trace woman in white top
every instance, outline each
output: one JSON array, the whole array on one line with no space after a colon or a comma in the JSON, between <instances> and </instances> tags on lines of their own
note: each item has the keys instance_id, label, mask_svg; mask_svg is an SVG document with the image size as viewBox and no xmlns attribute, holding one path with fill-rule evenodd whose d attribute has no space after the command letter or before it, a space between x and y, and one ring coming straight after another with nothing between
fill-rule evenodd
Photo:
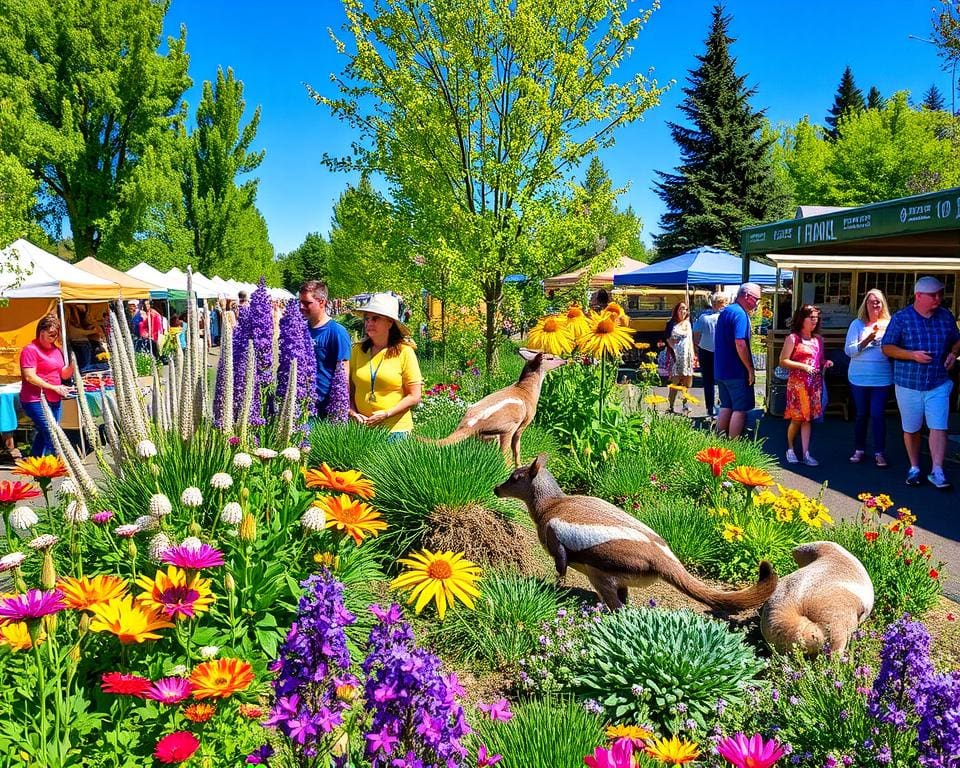
<instances>
[{"instance_id":1,"label":"woman in white top","mask_svg":"<svg viewBox=\"0 0 960 768\"><path fill-rule=\"evenodd\" d=\"M689 388L692 384L694 364L694 356L693 337L688 308L686 302L679 302L673 309L671 320L668 324L666 343L670 351L668 355L671 359L669 382L678 387ZM670 388L668 395L670 413L675 412L675 402L679 389ZM685 399L682 406L684 414L688 413L688 407Z\"/></svg>"},{"instance_id":2,"label":"woman in white top","mask_svg":"<svg viewBox=\"0 0 960 768\"><path fill-rule=\"evenodd\" d=\"M857 317L850 325L846 336L845 351L851 360L848 370L848 378L856 410L855 431L855 450L849 459L851 463L860 463L865 456L867 423L872 418L872 428L874 459L877 466L882 468L888 466L884 454L886 434L885 409L892 383L892 363L881 350L882 339L890 317L888 305L881 291L877 289L872 289L867 292L859 309Z\"/></svg>"}]
</instances>

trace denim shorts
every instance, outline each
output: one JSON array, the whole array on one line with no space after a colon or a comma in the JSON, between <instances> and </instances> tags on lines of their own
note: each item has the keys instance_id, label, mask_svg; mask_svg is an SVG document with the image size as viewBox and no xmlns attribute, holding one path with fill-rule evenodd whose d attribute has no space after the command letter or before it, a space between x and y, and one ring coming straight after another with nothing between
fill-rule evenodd
<instances>
[{"instance_id":1,"label":"denim shorts","mask_svg":"<svg viewBox=\"0 0 960 768\"><path fill-rule=\"evenodd\" d=\"M719 394L720 407L744 412L753 410L756 404L754 387L748 384L745 379L719 379L717 383Z\"/></svg>"},{"instance_id":2,"label":"denim shorts","mask_svg":"<svg viewBox=\"0 0 960 768\"><path fill-rule=\"evenodd\" d=\"M933 389L926 391L916 390L897 385L895 387L896 398L901 416L902 429L906 433L919 433L925 419L928 429L947 431L950 399L953 383L950 379Z\"/></svg>"}]
</instances>

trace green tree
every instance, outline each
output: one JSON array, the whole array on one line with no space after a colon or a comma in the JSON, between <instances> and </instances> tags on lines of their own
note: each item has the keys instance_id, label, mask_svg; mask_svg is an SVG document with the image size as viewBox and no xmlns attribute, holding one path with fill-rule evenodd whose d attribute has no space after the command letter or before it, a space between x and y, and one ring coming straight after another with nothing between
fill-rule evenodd
<instances>
[{"instance_id":1,"label":"green tree","mask_svg":"<svg viewBox=\"0 0 960 768\"><path fill-rule=\"evenodd\" d=\"M655 237L659 258L672 256L701 245L712 245L738 251L741 227L769 220L781 214L784 201L778 194L771 165L770 150L773 139L763 134L765 122L762 112L753 110L749 102L756 90L745 87L746 76L736 74L736 60L731 56L730 47L735 40L727 35L731 17L724 15L722 6L714 6L705 53L697 56L700 66L690 72L680 109L693 127L670 123L672 137L680 150L681 162L674 173L658 172L657 192L666 205L667 211L660 219L662 234Z\"/></svg>"},{"instance_id":2,"label":"green tree","mask_svg":"<svg viewBox=\"0 0 960 768\"><path fill-rule=\"evenodd\" d=\"M876 86L871 86L867 96L866 105L866 109L882 109L885 105L886 101Z\"/></svg>"},{"instance_id":3,"label":"green tree","mask_svg":"<svg viewBox=\"0 0 960 768\"><path fill-rule=\"evenodd\" d=\"M326 281L329 269L328 265L330 257L330 246L326 239L319 233L308 233L304 241L295 249L279 258L283 287L293 292L297 292L299 288L305 281L313 279Z\"/></svg>"},{"instance_id":4,"label":"green tree","mask_svg":"<svg viewBox=\"0 0 960 768\"><path fill-rule=\"evenodd\" d=\"M235 78L231 68L225 73L218 67L216 83L205 81L196 115L196 127L183 142L186 152L182 181L187 226L193 234L193 252L195 268L208 275L212 264L228 260L230 254L223 248L229 234L242 221L245 212L254 207L259 179L253 178L238 184L239 177L253 172L261 163L266 153L249 151L259 126L260 108L256 108L249 122L241 127L245 107L243 83Z\"/></svg>"},{"instance_id":5,"label":"green tree","mask_svg":"<svg viewBox=\"0 0 960 768\"><path fill-rule=\"evenodd\" d=\"M36 233L36 227L31 225L30 210L33 204L36 183L29 173L17 159L0 151L0 248L4 248L16 239Z\"/></svg>"},{"instance_id":6,"label":"green tree","mask_svg":"<svg viewBox=\"0 0 960 768\"><path fill-rule=\"evenodd\" d=\"M925 93L921 105L925 109L932 111L944 111L944 100L942 94L934 83Z\"/></svg>"},{"instance_id":7,"label":"green tree","mask_svg":"<svg viewBox=\"0 0 960 768\"><path fill-rule=\"evenodd\" d=\"M219 273L241 281L256 282L260 276L266 277L268 286L278 286L281 281L281 267L275 256L273 247L270 243L266 221L254 204L239 210L235 219L224 235L222 258L211 260L207 276Z\"/></svg>"},{"instance_id":8,"label":"green tree","mask_svg":"<svg viewBox=\"0 0 960 768\"><path fill-rule=\"evenodd\" d=\"M40 183L42 194L62 201L79 257L94 255L107 241L130 241L150 200L137 187L145 178L137 173L139 165L160 165L157 155L162 154L171 130L181 120L180 99L190 84L183 29L179 38L168 38L166 54L159 53L163 20L170 0L0 0L0 91L17 105L15 112L7 117L14 129L3 133L8 142L1 149L18 157Z\"/></svg>"},{"instance_id":9,"label":"green tree","mask_svg":"<svg viewBox=\"0 0 960 768\"><path fill-rule=\"evenodd\" d=\"M372 0L369 12L363 0L344 0L350 45L337 41L347 60L336 99L313 94L337 116L353 125L363 137L350 158L327 160L333 168L381 173L388 182L396 208L419 228L443 234L447 246L465 266L485 304L486 366L492 366L497 314L506 275L518 272L538 280L552 273L558 261L538 240L539 216L572 166L612 142L614 129L634 121L659 100L662 90L639 74L622 82L614 81L651 11L630 17L626 0L556 0L547 7L539 1L437 0L428 4L389 0Z\"/></svg>"},{"instance_id":10,"label":"green tree","mask_svg":"<svg viewBox=\"0 0 960 768\"><path fill-rule=\"evenodd\" d=\"M862 92L856 85L852 71L849 65L843 71L834 101L825 120L826 124L829 126L828 135L831 139L836 139L839 134L839 122L850 115L860 112L866 108Z\"/></svg>"}]
</instances>

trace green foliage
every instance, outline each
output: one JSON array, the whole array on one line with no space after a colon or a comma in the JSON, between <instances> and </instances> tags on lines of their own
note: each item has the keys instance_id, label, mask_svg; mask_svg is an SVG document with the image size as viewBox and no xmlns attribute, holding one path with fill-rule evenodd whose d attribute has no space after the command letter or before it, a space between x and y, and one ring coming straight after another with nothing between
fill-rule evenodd
<instances>
[{"instance_id":1,"label":"green foliage","mask_svg":"<svg viewBox=\"0 0 960 768\"><path fill-rule=\"evenodd\" d=\"M932 562L929 552L923 553L901 532L894 532L883 526L871 531L860 524L840 521L836 526L823 532L823 538L837 543L859 559L869 574L874 588L875 599L872 619L884 627L906 613L920 619L936 605L942 590L943 562ZM872 542L867 538L866 533L877 534ZM930 576L931 568L938 572L937 579Z\"/></svg>"},{"instance_id":2,"label":"green foliage","mask_svg":"<svg viewBox=\"0 0 960 768\"><path fill-rule=\"evenodd\" d=\"M0 247L5 247L17 239L33 234L35 228L30 225L30 209L37 184L28 171L16 157L7 154L0 149L0 200L4 201L0 209ZM0 145L2 145L2 128L0 128ZM5 271L10 271L9 266L5 264Z\"/></svg>"},{"instance_id":3,"label":"green foliage","mask_svg":"<svg viewBox=\"0 0 960 768\"><path fill-rule=\"evenodd\" d=\"M852 71L848 64L843 72L834 101L825 120L829 127L828 134L832 140L839 136L839 126L841 121L863 111L865 107L862 91L856 87Z\"/></svg>"},{"instance_id":4,"label":"green foliage","mask_svg":"<svg viewBox=\"0 0 960 768\"><path fill-rule=\"evenodd\" d=\"M650 493L641 504L635 502L626 507L628 511L659 534L688 570L711 576L716 576L724 556L725 543L721 536L717 520L703 503L694 501L688 497L674 494Z\"/></svg>"},{"instance_id":5,"label":"green foliage","mask_svg":"<svg viewBox=\"0 0 960 768\"><path fill-rule=\"evenodd\" d=\"M516 666L517 661L536 650L541 624L555 617L559 607L567 603L553 585L540 579L502 571L486 572L480 584L481 594L473 611L455 611L435 627L434 639L441 650L445 650L461 660L493 670Z\"/></svg>"},{"instance_id":6,"label":"green foliage","mask_svg":"<svg viewBox=\"0 0 960 768\"><path fill-rule=\"evenodd\" d=\"M310 444L309 464L314 467L326 462L331 468L339 470L359 469L368 465L372 455L382 450L386 445L387 434L384 430L374 429L349 421L344 424L337 424L324 420L317 420L311 427L309 436Z\"/></svg>"},{"instance_id":7,"label":"green foliage","mask_svg":"<svg viewBox=\"0 0 960 768\"><path fill-rule=\"evenodd\" d=\"M785 213L787 201L778 195L769 155L771 139L763 134L763 114L752 107L750 101L756 92L745 85L746 75L737 75L729 47L734 40L727 35L731 18L724 15L724 7L717 5L714 9L705 52L697 56L700 66L690 73L686 97L679 107L691 126L671 124L672 137L681 152L681 163L673 173L658 172L657 192L668 208L660 222L663 233L655 238L659 257L672 256L705 243L739 252L741 227L778 218Z\"/></svg>"},{"instance_id":8,"label":"green foliage","mask_svg":"<svg viewBox=\"0 0 960 768\"><path fill-rule=\"evenodd\" d=\"M705 618L691 612L628 607L607 615L590 630L586 643L588 654L576 671L572 686L579 696L598 703L611 721L634 723L652 722L674 734L688 718L704 730L712 726L719 699L734 704L742 700L746 688L764 667L740 634L730 631L725 623Z\"/></svg>"},{"instance_id":9,"label":"green foliage","mask_svg":"<svg viewBox=\"0 0 960 768\"><path fill-rule=\"evenodd\" d=\"M581 668L583 661L589 654L587 644L592 626L601 620L602 612L606 609L596 603L591 607L583 606L576 611L561 607L550 621L543 621L539 627L539 646L520 662L521 670L518 675L517 686L522 692L535 697L549 696L569 692L569 683L574 674Z\"/></svg>"},{"instance_id":10,"label":"green foliage","mask_svg":"<svg viewBox=\"0 0 960 768\"><path fill-rule=\"evenodd\" d=\"M150 376L153 368L153 358L150 353L138 352L135 355L136 377Z\"/></svg>"},{"instance_id":11,"label":"green foliage","mask_svg":"<svg viewBox=\"0 0 960 768\"><path fill-rule=\"evenodd\" d=\"M493 488L504 480L507 472L502 454L497 447L475 440L468 440L452 446L441 447L412 440L390 444L368 457L364 471L373 480L376 491L375 505L390 527L377 538L377 545L397 554L416 548L429 531L431 513L441 505L454 508L474 503L510 516L516 514L516 506L494 497Z\"/></svg>"},{"instance_id":12,"label":"green foliage","mask_svg":"<svg viewBox=\"0 0 960 768\"><path fill-rule=\"evenodd\" d=\"M282 276L282 286L293 293L297 293L300 287L305 281L313 279L325 280L328 274L329 244L322 234L312 232L307 234L302 244L292 251L281 258L280 265Z\"/></svg>"},{"instance_id":13,"label":"green foliage","mask_svg":"<svg viewBox=\"0 0 960 768\"><path fill-rule=\"evenodd\" d=\"M507 722L495 722L485 718L473 724L478 742L486 745L488 754L500 754L504 759L497 764L505 768L580 768L583 764L583 757L593 753L596 747L604 743L603 723L598 716L587 712L581 705L567 698L549 698L521 703L513 707L514 717Z\"/></svg>"}]
</instances>

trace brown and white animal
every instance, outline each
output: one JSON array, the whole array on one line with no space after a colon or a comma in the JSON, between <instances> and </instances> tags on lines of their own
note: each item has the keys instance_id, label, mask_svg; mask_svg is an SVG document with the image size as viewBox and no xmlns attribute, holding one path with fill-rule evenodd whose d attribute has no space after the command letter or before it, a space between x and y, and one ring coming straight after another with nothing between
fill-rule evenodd
<instances>
[{"instance_id":1,"label":"brown and white animal","mask_svg":"<svg viewBox=\"0 0 960 768\"><path fill-rule=\"evenodd\" d=\"M852 633L869 616L874 604L874 591L871 579L861 562L847 550L834 542L818 541L800 545L793 550L793 556L800 568L779 580L777 587L762 611L761 630L766 641L779 651L785 652L797 645L808 655L816 655L828 640L833 651L844 651Z\"/></svg>"},{"instance_id":2,"label":"brown and white animal","mask_svg":"<svg viewBox=\"0 0 960 768\"><path fill-rule=\"evenodd\" d=\"M522 433L532 421L536 413L543 377L550 371L565 364L567 360L550 354L521 349L518 353L528 361L521 372L518 382L488 395L469 407L458 426L448 437L439 440L421 439L439 445L449 445L460 442L474 435L489 441L498 441L502 451L509 457L511 452L515 466L520 466L519 449Z\"/></svg>"},{"instance_id":3,"label":"brown and white animal","mask_svg":"<svg viewBox=\"0 0 960 768\"><path fill-rule=\"evenodd\" d=\"M743 590L726 592L708 586L688 572L657 533L627 513L599 498L565 494L549 471L545 469L547 456L541 453L531 465L516 469L507 480L493 490L498 497L513 497L524 501L537 528L539 540L553 558L560 578L564 576L568 566L583 573L608 607L615 610L628 603L628 588L632 586L645 587L662 578L691 597L713 608L733 612L758 607L773 593L777 579L768 562L761 562L758 583Z\"/></svg>"}]
</instances>

